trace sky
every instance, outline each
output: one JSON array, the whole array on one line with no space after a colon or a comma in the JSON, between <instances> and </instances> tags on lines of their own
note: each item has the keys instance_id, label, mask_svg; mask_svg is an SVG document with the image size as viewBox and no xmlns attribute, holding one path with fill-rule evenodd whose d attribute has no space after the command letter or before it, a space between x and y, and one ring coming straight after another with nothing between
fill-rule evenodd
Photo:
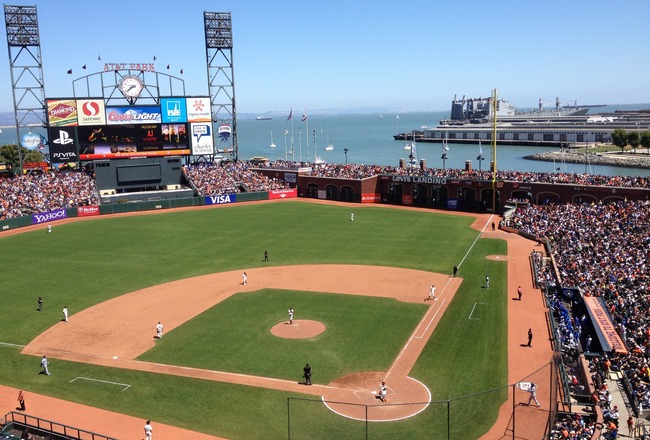
<instances>
[{"instance_id":1,"label":"sky","mask_svg":"<svg viewBox=\"0 0 650 440\"><path fill-rule=\"evenodd\" d=\"M495 88L499 96L520 108L536 107L541 97L545 106L553 106L558 96L562 104L629 104L650 102L650 63L647 19L650 15L650 0L629 0L624 2L571 0L525 1L517 0L446 2L435 0L405 0L400 3L363 0L294 1L210 0L148 0L117 2L90 0L41 0L5 2L10 5L37 6L46 97L72 97L72 80L104 69L104 63L155 63L155 69L184 78L187 95L208 94L207 66L203 24L203 11L232 13L234 77L237 113L325 111L447 111L454 96L488 97ZM8 55L0 59L0 111L14 111ZM0 34L0 46L6 50L6 30Z\"/></svg>"}]
</instances>

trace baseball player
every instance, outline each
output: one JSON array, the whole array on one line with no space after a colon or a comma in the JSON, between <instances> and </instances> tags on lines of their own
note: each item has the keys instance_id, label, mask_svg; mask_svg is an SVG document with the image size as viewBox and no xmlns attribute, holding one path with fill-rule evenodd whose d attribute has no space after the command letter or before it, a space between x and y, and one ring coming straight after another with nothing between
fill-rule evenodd
<instances>
[{"instance_id":1,"label":"baseball player","mask_svg":"<svg viewBox=\"0 0 650 440\"><path fill-rule=\"evenodd\" d=\"M41 360L40 364L43 369L42 374L49 375L50 375L50 373L48 367L48 360L46 356L44 355Z\"/></svg>"},{"instance_id":2,"label":"baseball player","mask_svg":"<svg viewBox=\"0 0 650 440\"><path fill-rule=\"evenodd\" d=\"M150 420L147 420L144 427L145 437L146 440L151 440L152 438L152 434L153 428L152 428Z\"/></svg>"},{"instance_id":3,"label":"baseball player","mask_svg":"<svg viewBox=\"0 0 650 440\"><path fill-rule=\"evenodd\" d=\"M437 300L435 294L437 290L438 289L434 286L436 285L432 285L430 289L429 295L426 299L425 297L425 301L430 300Z\"/></svg>"},{"instance_id":4,"label":"baseball player","mask_svg":"<svg viewBox=\"0 0 650 440\"><path fill-rule=\"evenodd\" d=\"M163 328L163 324L162 326L161 322L157 322L159 323L156 326L156 336L158 339L162 338Z\"/></svg>"},{"instance_id":5,"label":"baseball player","mask_svg":"<svg viewBox=\"0 0 650 440\"><path fill-rule=\"evenodd\" d=\"M294 310L293 308L289 308L288 310L289 324L293 324Z\"/></svg>"},{"instance_id":6,"label":"baseball player","mask_svg":"<svg viewBox=\"0 0 650 440\"><path fill-rule=\"evenodd\" d=\"M65 322L68 322L68 311L67 306L64 306L63 310L62 310Z\"/></svg>"},{"instance_id":7,"label":"baseball player","mask_svg":"<svg viewBox=\"0 0 650 440\"><path fill-rule=\"evenodd\" d=\"M243 278L242 285L247 285L247 275L245 271L242 275L242 280Z\"/></svg>"},{"instance_id":8,"label":"baseball player","mask_svg":"<svg viewBox=\"0 0 650 440\"><path fill-rule=\"evenodd\" d=\"M386 402L387 400L387 386L384 381L381 382L379 393L379 398L382 402Z\"/></svg>"}]
</instances>

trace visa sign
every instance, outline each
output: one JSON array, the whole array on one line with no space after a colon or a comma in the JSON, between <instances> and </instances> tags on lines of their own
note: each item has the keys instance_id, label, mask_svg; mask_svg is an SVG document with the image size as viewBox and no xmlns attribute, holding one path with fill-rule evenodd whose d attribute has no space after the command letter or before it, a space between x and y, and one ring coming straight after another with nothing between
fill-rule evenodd
<instances>
[{"instance_id":1,"label":"visa sign","mask_svg":"<svg viewBox=\"0 0 650 440\"><path fill-rule=\"evenodd\" d=\"M204 200L206 205L226 204L231 203L236 203L236 194L224 194L222 195L206 196Z\"/></svg>"}]
</instances>

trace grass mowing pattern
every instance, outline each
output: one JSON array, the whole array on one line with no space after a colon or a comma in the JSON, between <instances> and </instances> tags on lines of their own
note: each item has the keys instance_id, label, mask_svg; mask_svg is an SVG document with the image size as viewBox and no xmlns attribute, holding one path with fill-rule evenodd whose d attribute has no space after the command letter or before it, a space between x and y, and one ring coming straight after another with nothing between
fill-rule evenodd
<instances>
[{"instance_id":1,"label":"grass mowing pattern","mask_svg":"<svg viewBox=\"0 0 650 440\"><path fill-rule=\"evenodd\" d=\"M314 383L326 384L350 372L377 371L387 370L428 308L423 304L403 303L393 299L308 292L267 290L236 294L171 332L158 342L155 348L140 356L139 360L293 380L298 381L305 363L312 364ZM324 333L308 340L284 339L272 335L269 329L280 322L287 322L286 310L292 306L297 312L296 319L309 319L323 322L327 328Z\"/></svg>"},{"instance_id":2,"label":"grass mowing pattern","mask_svg":"<svg viewBox=\"0 0 650 440\"><path fill-rule=\"evenodd\" d=\"M468 228L474 218L373 207L335 207L291 201L129 217L103 218L55 226L51 235L40 230L9 237L0 237L2 276L0 280L0 306L5 312L0 326L1 342L24 344L60 319L63 304L73 313L105 300L153 284L214 272L260 266L264 249L270 250L270 265L320 263L375 264L450 273L451 267L460 261L478 233ZM286 438L286 392L106 368L53 360L51 377L38 376L38 358L21 356L16 348L0 347L0 383L107 409L235 439ZM432 390L434 399L445 399L489 389L506 383L506 287L505 263L485 260L487 254L505 254L505 242L482 239L459 270L464 282L412 373ZM493 423L499 403L497 397L454 405L452 438L475 438ZM438 410L428 410L415 418L397 423L372 424L373 438L429 438L446 438L446 418L434 417ZM338 426L358 426L314 404L318 438L337 438ZM132 384L126 393L92 383L67 383L77 375ZM467 320L471 305L480 298L489 300L479 321ZM481 287L486 270L490 272L492 285L488 296ZM44 296L44 312L36 312L36 297ZM292 374L306 359L288 367ZM349 210L355 209L355 222L349 222ZM283 304L280 320L286 318ZM256 423L245 423L254 416Z\"/></svg>"}]
</instances>

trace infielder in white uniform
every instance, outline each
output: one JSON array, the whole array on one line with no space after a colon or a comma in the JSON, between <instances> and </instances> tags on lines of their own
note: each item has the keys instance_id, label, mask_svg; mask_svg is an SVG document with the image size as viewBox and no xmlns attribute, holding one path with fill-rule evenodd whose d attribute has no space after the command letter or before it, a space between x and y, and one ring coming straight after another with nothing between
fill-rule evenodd
<instances>
[{"instance_id":1,"label":"infielder in white uniform","mask_svg":"<svg viewBox=\"0 0 650 440\"><path fill-rule=\"evenodd\" d=\"M293 322L294 312L293 308L289 308L288 311L289 320L289 324L292 324Z\"/></svg>"},{"instance_id":2,"label":"infielder in white uniform","mask_svg":"<svg viewBox=\"0 0 650 440\"><path fill-rule=\"evenodd\" d=\"M437 290L438 289L434 286L436 285L432 285L430 289L429 295L426 299L425 297L425 301L430 300L437 300L435 294Z\"/></svg>"},{"instance_id":3,"label":"infielder in white uniform","mask_svg":"<svg viewBox=\"0 0 650 440\"><path fill-rule=\"evenodd\" d=\"M162 336L163 330L163 325L159 321L157 325L156 328L156 336L159 340Z\"/></svg>"},{"instance_id":4,"label":"infielder in white uniform","mask_svg":"<svg viewBox=\"0 0 650 440\"><path fill-rule=\"evenodd\" d=\"M151 423L148 419L144 427L145 437L146 440L151 440L152 438L152 433L153 429L150 423Z\"/></svg>"}]
</instances>

